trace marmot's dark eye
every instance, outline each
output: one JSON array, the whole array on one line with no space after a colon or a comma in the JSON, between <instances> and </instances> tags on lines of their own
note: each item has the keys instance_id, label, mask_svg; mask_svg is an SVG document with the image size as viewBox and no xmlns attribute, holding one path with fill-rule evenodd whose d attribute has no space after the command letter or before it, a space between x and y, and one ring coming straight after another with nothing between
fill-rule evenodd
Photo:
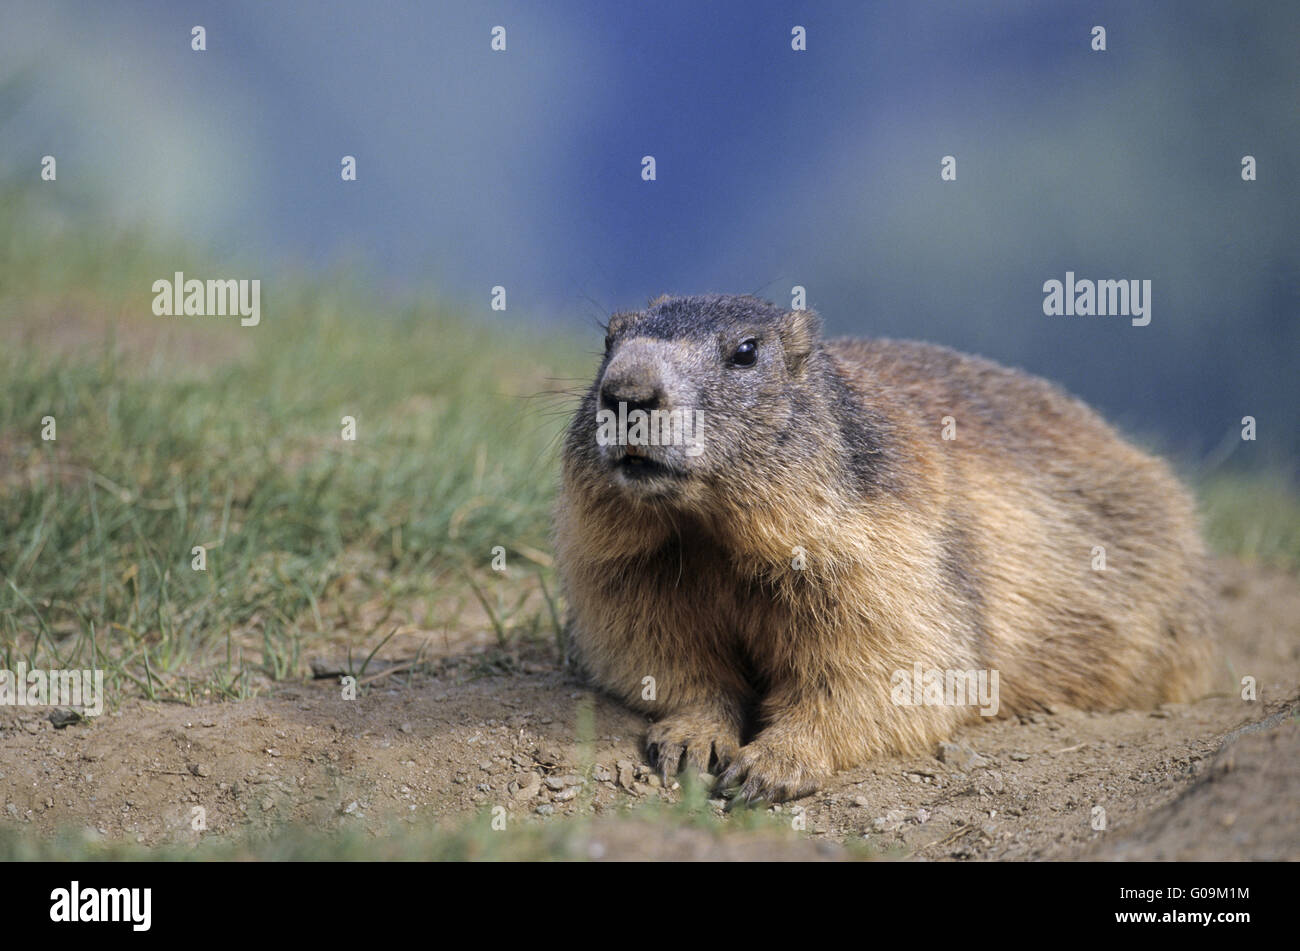
<instances>
[{"instance_id":1,"label":"marmot's dark eye","mask_svg":"<svg viewBox=\"0 0 1300 951\"><path fill-rule=\"evenodd\" d=\"M756 362L757 356L757 345L755 340L750 339L741 343L731 357L731 361L734 365L741 366L751 366Z\"/></svg>"}]
</instances>

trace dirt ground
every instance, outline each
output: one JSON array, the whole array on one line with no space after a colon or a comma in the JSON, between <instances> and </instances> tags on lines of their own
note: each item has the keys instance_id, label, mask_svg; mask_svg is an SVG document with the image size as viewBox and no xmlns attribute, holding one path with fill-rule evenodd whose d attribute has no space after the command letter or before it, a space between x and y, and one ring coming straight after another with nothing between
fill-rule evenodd
<instances>
[{"instance_id":1,"label":"dirt ground","mask_svg":"<svg viewBox=\"0 0 1300 951\"><path fill-rule=\"evenodd\" d=\"M297 822L325 830L357 825L379 834L397 824L488 822L492 806L505 806L508 822L552 822L565 815L588 815L580 857L611 859L704 858L827 859L849 855L843 842L864 843L882 857L923 860L1074 859L1300 859L1300 580L1285 574L1222 561L1220 633L1226 661L1221 694L1160 710L1095 713L1067 709L971 726L931 756L886 759L836 775L819 793L771 811L803 832L786 837L718 835L692 826L651 835L641 822L614 821L625 810L682 794L659 786L640 756L645 720L575 682L543 653L492 666L468 640L441 644L435 672L414 677L380 677L356 700L345 700L335 678L281 685L260 699L194 707L133 701L95 720L56 729L42 711L0 707L0 824L38 835L70 827L153 846ZM1258 680L1258 701L1246 703L1231 686L1247 675ZM203 809L207 831L191 830L195 806Z\"/></svg>"}]
</instances>

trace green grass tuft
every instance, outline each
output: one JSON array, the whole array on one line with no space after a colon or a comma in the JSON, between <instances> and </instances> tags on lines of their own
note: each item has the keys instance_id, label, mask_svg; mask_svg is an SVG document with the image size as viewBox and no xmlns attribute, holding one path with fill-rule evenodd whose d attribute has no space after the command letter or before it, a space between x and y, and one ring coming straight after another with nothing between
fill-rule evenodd
<instances>
[{"instance_id":1,"label":"green grass tuft","mask_svg":"<svg viewBox=\"0 0 1300 951\"><path fill-rule=\"evenodd\" d=\"M356 646L369 650L386 631L345 613L369 598L397 610L407 598L469 597L466 579L497 597L489 564L494 546L505 548L512 570L554 590L546 551L556 449L568 400L554 380L586 374L574 343L512 325L510 332L473 323L433 306L373 302L346 278L319 286L303 278L263 281L261 326L242 329L235 318L156 317L151 282L181 268L198 277L259 274L236 263L194 265L192 254L142 250L135 235L110 236L104 245L49 224L24 229L15 216L0 223L0 308L5 336L0 359L0 660L50 666L105 665L113 697L123 690L166 699L247 694L249 669L272 681L300 672L304 643L350 620ZM502 641L524 631L547 637L556 616L541 594L525 607L512 601L494 607L490 616ZM191 570L195 545L206 546L206 571ZM356 418L357 440L342 439L342 417ZM41 440L42 418L55 419L56 440Z\"/></svg>"}]
</instances>

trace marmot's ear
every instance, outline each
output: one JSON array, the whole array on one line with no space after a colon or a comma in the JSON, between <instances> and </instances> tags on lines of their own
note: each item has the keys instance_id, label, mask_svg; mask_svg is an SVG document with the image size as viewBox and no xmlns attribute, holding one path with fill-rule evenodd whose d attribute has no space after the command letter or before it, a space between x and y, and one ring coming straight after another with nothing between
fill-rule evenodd
<instances>
[{"instance_id":1,"label":"marmot's ear","mask_svg":"<svg viewBox=\"0 0 1300 951\"><path fill-rule=\"evenodd\" d=\"M796 374L801 370L807 358L819 341L821 333L821 319L813 310L799 310L787 312L780 332L789 373Z\"/></svg>"}]
</instances>

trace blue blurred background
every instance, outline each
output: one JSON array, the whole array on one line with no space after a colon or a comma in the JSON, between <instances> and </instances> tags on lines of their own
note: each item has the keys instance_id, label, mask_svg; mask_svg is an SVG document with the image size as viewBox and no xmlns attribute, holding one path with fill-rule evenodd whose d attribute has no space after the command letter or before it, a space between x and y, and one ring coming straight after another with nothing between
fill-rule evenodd
<instances>
[{"instance_id":1,"label":"blue blurred background","mask_svg":"<svg viewBox=\"0 0 1300 951\"><path fill-rule=\"evenodd\" d=\"M1252 464L1300 459L1297 356L1300 352L1300 123L1300 3L977 3L424 3L126 2L102 4L6 0L0 44L0 162L6 175L37 177L41 155L56 155L63 212L147 227L208 249L215 263L236 254L257 264L269 301L279 269L363 264L388 294L431 294L488 322L526 321L585 331L608 310L635 307L658 293L754 292L789 305L792 285L803 285L832 332L927 338L1053 377L1127 428L1187 458ZM1042 284L1072 269L1080 278L1151 279L1152 321L1044 316ZM1258 418L1258 443L1239 441L1242 416ZM508 288L507 314L490 311L491 286ZM340 158L357 157L358 182L340 181ZM957 158L957 181L940 181L940 158ZM190 51L193 25L207 28L207 52ZM1257 158L1258 181L1241 180L1241 156ZM656 156L657 181L641 181L641 157ZM494 25L506 27L507 51L488 48ZM1093 25L1107 28L1107 51L1090 49ZM794 25L807 28L807 52L790 49Z\"/></svg>"}]
</instances>

